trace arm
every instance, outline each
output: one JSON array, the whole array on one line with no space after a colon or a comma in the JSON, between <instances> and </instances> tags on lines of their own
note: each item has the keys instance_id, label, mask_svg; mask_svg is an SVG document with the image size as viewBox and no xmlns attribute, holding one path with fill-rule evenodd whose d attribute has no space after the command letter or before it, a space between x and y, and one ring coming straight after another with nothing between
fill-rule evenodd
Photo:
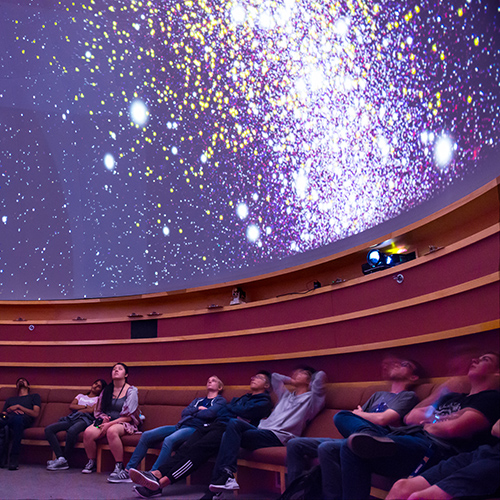
<instances>
[{"instance_id":1,"label":"arm","mask_svg":"<svg viewBox=\"0 0 500 500\"><path fill-rule=\"evenodd\" d=\"M466 439L471 438L477 433L490 428L491 424L484 414L479 411L472 408L465 408L454 418L439 420L434 423L425 423L424 430L437 437L447 439L462 438Z\"/></svg>"},{"instance_id":2,"label":"arm","mask_svg":"<svg viewBox=\"0 0 500 500\"><path fill-rule=\"evenodd\" d=\"M291 378L287 376L276 373L273 372L271 382L272 388L279 400L287 390L284 385L291 382Z\"/></svg>"},{"instance_id":3,"label":"arm","mask_svg":"<svg viewBox=\"0 0 500 500\"><path fill-rule=\"evenodd\" d=\"M221 396L217 396L213 401L211 407L204 409L198 409L196 416L201 419L206 421L210 421L215 419L220 409L225 406L226 400Z\"/></svg>"},{"instance_id":4,"label":"arm","mask_svg":"<svg viewBox=\"0 0 500 500\"><path fill-rule=\"evenodd\" d=\"M270 414L272 407L272 403L269 397L261 397L257 399L251 398L243 404L231 408L232 411L236 416L249 421L265 418Z\"/></svg>"},{"instance_id":5,"label":"arm","mask_svg":"<svg viewBox=\"0 0 500 500\"><path fill-rule=\"evenodd\" d=\"M314 418L325 405L326 393L325 385L326 383L326 375L324 371L319 371L314 373L310 384L312 393L311 404L310 419Z\"/></svg>"},{"instance_id":6,"label":"arm","mask_svg":"<svg viewBox=\"0 0 500 500\"><path fill-rule=\"evenodd\" d=\"M408 425L412 425L421 424L432 421L435 407L431 405L424 407L418 407L409 412L404 419L404 422Z\"/></svg>"},{"instance_id":7,"label":"arm","mask_svg":"<svg viewBox=\"0 0 500 500\"><path fill-rule=\"evenodd\" d=\"M93 413L96 406L95 404L91 406L79 404L78 399L78 397L74 397L76 398L71 402L69 406L70 410L75 411L79 411L83 413Z\"/></svg>"},{"instance_id":8,"label":"arm","mask_svg":"<svg viewBox=\"0 0 500 500\"><path fill-rule=\"evenodd\" d=\"M352 411L353 413L362 418L372 423L383 426L393 425L394 426L401 424L401 419L399 413L392 409L388 409L382 412L374 412L372 413L363 411L359 405L358 408Z\"/></svg>"},{"instance_id":9,"label":"arm","mask_svg":"<svg viewBox=\"0 0 500 500\"><path fill-rule=\"evenodd\" d=\"M194 415L198 410L197 406L195 405L202 399L200 398L195 398L188 406L183 409L181 413L181 417L183 418Z\"/></svg>"},{"instance_id":10,"label":"arm","mask_svg":"<svg viewBox=\"0 0 500 500\"><path fill-rule=\"evenodd\" d=\"M40 406L34 404L33 409L31 409L27 408L19 404L17 404L7 408L6 412L8 413L25 414L33 418L39 417L38 416L40 412Z\"/></svg>"}]
</instances>

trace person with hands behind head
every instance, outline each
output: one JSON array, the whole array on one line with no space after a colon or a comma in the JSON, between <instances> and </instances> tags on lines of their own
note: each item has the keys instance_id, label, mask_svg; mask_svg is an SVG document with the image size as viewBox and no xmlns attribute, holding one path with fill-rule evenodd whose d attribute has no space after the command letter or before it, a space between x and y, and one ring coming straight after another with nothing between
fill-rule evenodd
<instances>
[{"instance_id":1,"label":"person with hands behind head","mask_svg":"<svg viewBox=\"0 0 500 500\"><path fill-rule=\"evenodd\" d=\"M70 414L59 419L59 421L49 425L45 429L45 436L56 456L56 460L49 460L47 463L47 470L65 470L69 468L68 460L74 448L79 434L95 421L94 410L99 396L107 384L103 379L98 379L92 385L89 392L85 394L78 394L69 405ZM57 432L66 431L64 454L57 436Z\"/></svg>"},{"instance_id":2,"label":"person with hands behind head","mask_svg":"<svg viewBox=\"0 0 500 500\"><path fill-rule=\"evenodd\" d=\"M123 469L123 444L121 439L123 435L137 432L140 421L140 413L138 405L138 389L128 383L129 369L124 363L116 363L112 369L112 382L106 386L99 396L94 414L96 419L94 423L85 429L83 439L85 451L89 460L81 473L89 474L96 471L97 440L106 437L116 462L113 474L119 474Z\"/></svg>"},{"instance_id":3,"label":"person with hands behind head","mask_svg":"<svg viewBox=\"0 0 500 500\"><path fill-rule=\"evenodd\" d=\"M32 425L40 413L41 403L41 399L39 394L30 394L30 384L26 378L20 377L16 382L16 387L18 395L7 399L5 403L0 421L0 430L4 433L7 426L11 434L12 446L9 459L9 470L17 470L19 465L19 457L21 446L21 442L24 430ZM7 439L3 439L3 444L0 444L0 456L5 456L8 444Z\"/></svg>"}]
</instances>

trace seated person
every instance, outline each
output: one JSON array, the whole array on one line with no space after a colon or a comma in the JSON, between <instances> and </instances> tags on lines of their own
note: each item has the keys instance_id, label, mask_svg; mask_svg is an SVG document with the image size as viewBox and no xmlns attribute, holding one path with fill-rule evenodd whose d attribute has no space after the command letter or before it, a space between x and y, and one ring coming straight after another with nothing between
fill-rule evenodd
<instances>
[{"instance_id":1,"label":"seated person","mask_svg":"<svg viewBox=\"0 0 500 500\"><path fill-rule=\"evenodd\" d=\"M406 477L413 473L419 473L423 467L430 467L458 453L470 451L490 441L490 431L492 426L500 417L500 394L497 390L500 374L498 353L489 352L472 361L468 373L471 389L468 394L450 393L442 396L432 406L415 408L404 419L409 426L391 430L381 426L351 435L341 446L339 457L331 464L341 475L342 480L334 486L331 497L349 499L355 498L361 500L369 498L372 473L398 478Z\"/></svg>"},{"instance_id":2,"label":"seated person","mask_svg":"<svg viewBox=\"0 0 500 500\"><path fill-rule=\"evenodd\" d=\"M118 474L112 474L108 477L108 481L113 483L124 482L131 482L129 475L129 470L138 466L142 459L146 456L148 448L163 439L161 451L151 470L157 470L160 465L166 462L174 450L190 437L197 428L202 427L215 419L221 407L225 405L227 401L219 393L224 386L221 380L215 375L209 378L206 385L208 395L204 398L195 398L182 412L180 421L175 425L163 426L143 433L137 446L125 469Z\"/></svg>"},{"instance_id":3,"label":"seated person","mask_svg":"<svg viewBox=\"0 0 500 500\"><path fill-rule=\"evenodd\" d=\"M493 496L497 497L500 492L500 428L500 419L494 425L491 433L496 438L491 445L483 445L471 452L464 452L443 461L425 471L421 475L396 481L385 500L450 500L456 498L481 498Z\"/></svg>"},{"instance_id":4,"label":"seated person","mask_svg":"<svg viewBox=\"0 0 500 500\"><path fill-rule=\"evenodd\" d=\"M290 378L273 372L272 379L272 387L279 399L271 415L256 427L244 421L237 419L230 420L223 437L209 488L211 492L240 489L234 477L237 469L237 460L240 447L252 450L268 447L283 446L291 439L301 435L306 426L319 412L325 406L325 388L326 376L324 372L317 372L307 366L294 371ZM288 391L284 384L289 384L294 388L293 392Z\"/></svg>"},{"instance_id":5,"label":"seated person","mask_svg":"<svg viewBox=\"0 0 500 500\"><path fill-rule=\"evenodd\" d=\"M129 472L131 479L140 486L136 486L135 490L141 497L146 498L161 495L162 488L188 476L203 464L207 462L210 457L217 454L223 434L230 419L238 418L257 426L259 421L269 415L273 406L269 392L271 375L265 371L260 371L250 379L250 392L238 398L234 398L226 405L221 408L215 421L207 426L197 429L167 462L159 466L158 470L142 472L131 468Z\"/></svg>"},{"instance_id":6,"label":"seated person","mask_svg":"<svg viewBox=\"0 0 500 500\"><path fill-rule=\"evenodd\" d=\"M98 379L92 385L89 392L85 394L78 394L74 399L69 406L70 414L59 419L59 421L49 425L45 429L45 436L56 456L56 460L49 460L47 463L47 470L65 470L69 468L68 461L76 443L79 434L95 421L94 410L99 396L103 389L108 384L102 379ZM64 454L57 436L57 432L66 431L65 444Z\"/></svg>"},{"instance_id":7,"label":"seated person","mask_svg":"<svg viewBox=\"0 0 500 500\"><path fill-rule=\"evenodd\" d=\"M99 396L94 414L96 418L95 423L85 429L83 439L85 451L89 460L81 473L89 474L96 471L97 441L106 436L112 453L116 462L113 474L119 474L123 468L123 444L121 438L124 434L132 434L137 432L140 421L140 413L138 405L138 389L128 383L129 368L123 363L116 363L112 369L112 382L106 386Z\"/></svg>"},{"instance_id":8,"label":"seated person","mask_svg":"<svg viewBox=\"0 0 500 500\"><path fill-rule=\"evenodd\" d=\"M40 413L41 403L40 395L35 393L30 394L30 384L26 378L22 377L16 381L16 387L18 395L7 399L4 405L0 420L0 431L5 432L5 427L8 427L12 442L12 446L8 463L9 470L17 470L19 467L19 458L23 433L26 428L31 427ZM0 449L0 457L6 455L8 444L7 439L4 439L2 449Z\"/></svg>"},{"instance_id":9,"label":"seated person","mask_svg":"<svg viewBox=\"0 0 500 500\"><path fill-rule=\"evenodd\" d=\"M391 382L390 391L379 391L373 394L363 406L359 406L353 411L340 411L334 418L334 422L341 433L345 438L352 433L380 425L385 426L402 426L404 416L419 402L415 393L408 389L419 380L419 366L413 361L390 358L383 361L382 366L382 378ZM330 467L330 463L339 452L343 439L319 438L294 438L287 443L287 479L288 485L307 469L311 458L319 457L322 470L322 485L325 499L329 498L328 492L332 490L332 484L341 480L334 474L335 468Z\"/></svg>"}]
</instances>

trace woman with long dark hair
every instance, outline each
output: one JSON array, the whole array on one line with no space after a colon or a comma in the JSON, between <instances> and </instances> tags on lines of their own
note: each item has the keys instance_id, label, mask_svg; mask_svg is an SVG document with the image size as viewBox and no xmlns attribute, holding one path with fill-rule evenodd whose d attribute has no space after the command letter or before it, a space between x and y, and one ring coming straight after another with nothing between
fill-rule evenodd
<instances>
[{"instance_id":1,"label":"woman with long dark hair","mask_svg":"<svg viewBox=\"0 0 500 500\"><path fill-rule=\"evenodd\" d=\"M73 400L69 406L71 413L59 419L59 421L49 425L45 429L45 436L56 456L56 460L51 460L47 462L47 470L64 470L69 468L68 460L74 448L79 434L95 421L94 412L98 398L104 388L108 384L102 379L97 379L92 385L89 392L85 394L79 393ZM65 445L64 454L57 436L57 432L66 431Z\"/></svg>"},{"instance_id":2,"label":"woman with long dark hair","mask_svg":"<svg viewBox=\"0 0 500 500\"><path fill-rule=\"evenodd\" d=\"M116 363L112 369L112 382L106 386L99 397L94 414L96 419L93 425L88 426L84 433L83 440L86 453L89 460L82 473L89 474L96 471L97 440L106 436L112 453L116 461L114 473L119 474L123 468L123 444L121 439L123 435L137 432L140 421L140 413L138 405L138 389L128 383L129 368L123 363Z\"/></svg>"}]
</instances>

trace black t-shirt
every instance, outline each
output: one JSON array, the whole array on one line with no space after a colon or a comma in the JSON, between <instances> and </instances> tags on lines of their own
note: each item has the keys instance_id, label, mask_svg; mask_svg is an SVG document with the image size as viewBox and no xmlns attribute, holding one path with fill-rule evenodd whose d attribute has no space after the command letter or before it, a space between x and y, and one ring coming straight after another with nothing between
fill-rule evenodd
<instances>
[{"instance_id":1,"label":"black t-shirt","mask_svg":"<svg viewBox=\"0 0 500 500\"><path fill-rule=\"evenodd\" d=\"M500 392L493 390L486 390L472 395L457 393L450 393L443 396L434 404L435 409L434 416L436 420L443 419L454 413L466 408L471 408L480 412L487 418L491 425L489 429L478 432L469 438L455 439L445 440L460 451L469 451L483 444L487 444L492 442L491 427L496 421L500 419ZM436 438L429 434L430 438L442 443L442 438Z\"/></svg>"},{"instance_id":2,"label":"black t-shirt","mask_svg":"<svg viewBox=\"0 0 500 500\"><path fill-rule=\"evenodd\" d=\"M18 404L28 409L33 410L34 406L41 407L41 398L39 394L34 393L23 396L17 396L11 397L7 399L4 405L3 411L5 412L7 408ZM24 416L29 419L32 423L35 419L27 415Z\"/></svg>"}]
</instances>

